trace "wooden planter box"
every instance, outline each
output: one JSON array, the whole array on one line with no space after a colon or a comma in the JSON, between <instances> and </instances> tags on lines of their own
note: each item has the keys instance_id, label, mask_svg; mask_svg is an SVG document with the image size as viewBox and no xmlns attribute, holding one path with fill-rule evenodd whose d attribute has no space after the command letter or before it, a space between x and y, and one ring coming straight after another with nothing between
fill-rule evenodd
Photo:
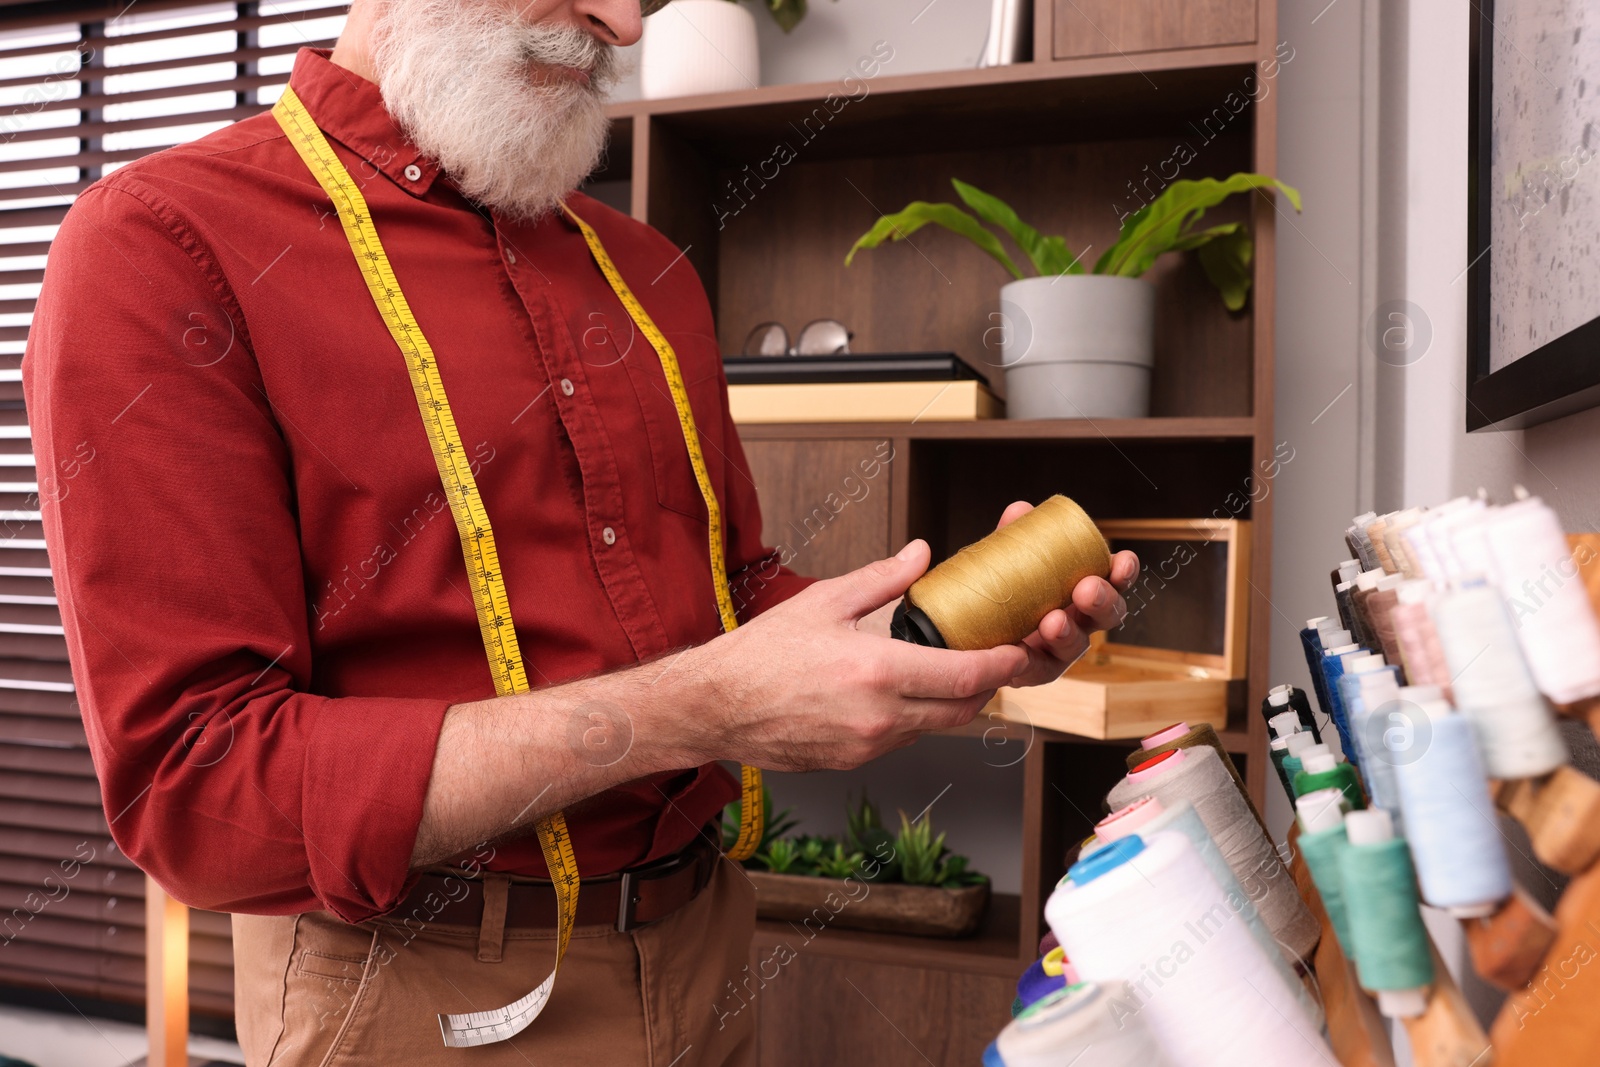
<instances>
[{"instance_id":1,"label":"wooden planter box","mask_svg":"<svg viewBox=\"0 0 1600 1067\"><path fill-rule=\"evenodd\" d=\"M759 918L803 922L809 919L819 925L923 936L952 937L970 936L977 929L988 900L989 883L957 889L851 880L848 884L843 880L751 870L747 872L757 891L757 911Z\"/></svg>"}]
</instances>

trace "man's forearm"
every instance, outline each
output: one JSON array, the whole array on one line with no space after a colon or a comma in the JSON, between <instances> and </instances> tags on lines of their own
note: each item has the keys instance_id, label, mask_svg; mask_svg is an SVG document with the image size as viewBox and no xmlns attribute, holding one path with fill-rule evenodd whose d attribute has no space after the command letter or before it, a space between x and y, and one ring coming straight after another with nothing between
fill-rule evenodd
<instances>
[{"instance_id":1,"label":"man's forearm","mask_svg":"<svg viewBox=\"0 0 1600 1067\"><path fill-rule=\"evenodd\" d=\"M659 771L695 767L709 758L700 748L697 729L712 691L698 660L688 651L601 675L526 693L452 706L443 720L412 856L412 867L430 865L612 787Z\"/></svg>"}]
</instances>

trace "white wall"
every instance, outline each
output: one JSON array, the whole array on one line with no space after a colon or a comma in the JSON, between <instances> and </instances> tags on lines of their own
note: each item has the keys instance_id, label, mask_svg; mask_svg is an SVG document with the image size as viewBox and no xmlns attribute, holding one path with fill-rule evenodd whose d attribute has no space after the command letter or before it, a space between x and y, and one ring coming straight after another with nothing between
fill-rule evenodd
<instances>
[{"instance_id":1,"label":"white wall","mask_svg":"<svg viewBox=\"0 0 1600 1067\"><path fill-rule=\"evenodd\" d=\"M764 85L827 81L842 77L859 57L870 55L877 40L885 41L895 49L895 58L884 70L891 75L974 67L986 40L990 3L984 0L811 0L806 18L790 33L785 35L757 3L746 2L757 17ZM626 50L631 72L613 95L619 100L638 98L637 46Z\"/></svg>"}]
</instances>

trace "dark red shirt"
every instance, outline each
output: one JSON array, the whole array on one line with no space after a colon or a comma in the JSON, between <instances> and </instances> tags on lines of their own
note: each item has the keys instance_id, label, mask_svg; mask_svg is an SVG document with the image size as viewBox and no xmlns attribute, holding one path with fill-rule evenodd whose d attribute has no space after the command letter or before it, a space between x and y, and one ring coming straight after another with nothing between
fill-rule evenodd
<instances>
[{"instance_id":1,"label":"dark red shirt","mask_svg":"<svg viewBox=\"0 0 1600 1067\"><path fill-rule=\"evenodd\" d=\"M181 900L219 910L285 914L325 907L354 922L395 907L408 888L408 865L445 708L494 695L458 540L402 358L372 302L330 202L268 113L116 170L80 195L53 244L23 366L49 548L76 685L113 835L121 848ZM576 228L558 215L520 226L468 201L392 125L376 86L309 49L299 53L290 82L363 191L403 289L433 348L492 523L530 681L545 686L708 640L720 632L707 551L707 517L658 360L609 288ZM713 482L727 518L727 562L746 619L801 587L762 544L756 493L731 419L711 313L699 280L679 250L654 230L584 196L569 202L595 230L680 359ZM636 781L567 810L580 871L591 876L674 852L739 791L731 775L715 764ZM532 835L497 845L493 868L542 875L545 868Z\"/></svg>"}]
</instances>

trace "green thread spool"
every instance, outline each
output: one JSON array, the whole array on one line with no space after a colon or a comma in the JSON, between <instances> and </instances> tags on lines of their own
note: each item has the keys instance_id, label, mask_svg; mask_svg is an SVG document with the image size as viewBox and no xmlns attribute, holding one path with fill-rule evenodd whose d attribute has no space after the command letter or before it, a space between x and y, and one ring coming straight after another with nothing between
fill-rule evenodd
<instances>
[{"instance_id":1,"label":"green thread spool","mask_svg":"<svg viewBox=\"0 0 1600 1067\"><path fill-rule=\"evenodd\" d=\"M1427 1005L1421 991L1432 984L1434 976L1430 942L1421 917L1414 870L1406 841L1395 838L1388 812L1375 809L1350 813L1345 822L1349 843L1339 856L1340 880L1352 941L1352 950L1362 987L1378 995L1380 1012L1390 1017L1420 1014Z\"/></svg>"},{"instance_id":2,"label":"green thread spool","mask_svg":"<svg viewBox=\"0 0 1600 1067\"><path fill-rule=\"evenodd\" d=\"M890 628L894 636L917 644L963 650L987 649L1018 642L1036 630L1040 621L1050 612L1067 604L1078 582L1091 575L1110 578L1110 549L1090 518L1073 500L1057 494L1006 526L965 547L914 582L893 615Z\"/></svg>"},{"instance_id":3,"label":"green thread spool","mask_svg":"<svg viewBox=\"0 0 1600 1067\"><path fill-rule=\"evenodd\" d=\"M1347 956L1351 954L1353 943L1343 889L1340 859L1348 844L1342 791L1331 788L1307 793L1296 800L1296 808L1302 832L1297 840L1297 846L1305 860L1337 939Z\"/></svg>"},{"instance_id":4,"label":"green thread spool","mask_svg":"<svg viewBox=\"0 0 1600 1067\"><path fill-rule=\"evenodd\" d=\"M1323 746L1318 745L1303 753L1301 757L1302 768L1293 777L1293 790L1296 797L1325 788L1339 788L1344 795L1350 810L1361 810L1366 808L1365 797L1354 767L1347 762L1340 762Z\"/></svg>"}]
</instances>

